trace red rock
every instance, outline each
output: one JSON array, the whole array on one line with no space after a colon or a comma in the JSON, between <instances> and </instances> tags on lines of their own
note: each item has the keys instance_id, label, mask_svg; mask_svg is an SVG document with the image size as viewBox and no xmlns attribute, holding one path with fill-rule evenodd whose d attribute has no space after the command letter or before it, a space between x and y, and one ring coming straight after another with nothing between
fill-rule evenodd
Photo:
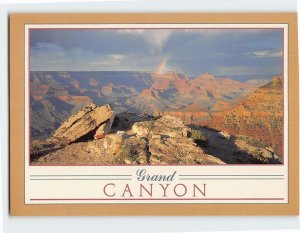
<instances>
[{"instance_id":1,"label":"red rock","mask_svg":"<svg viewBox=\"0 0 300 233\"><path fill-rule=\"evenodd\" d=\"M106 134L97 134L99 135L95 135L94 138L97 139L101 139L106 137Z\"/></svg>"},{"instance_id":2,"label":"red rock","mask_svg":"<svg viewBox=\"0 0 300 233\"><path fill-rule=\"evenodd\" d=\"M200 124L203 126L208 126L222 131L226 131L232 135L244 135L251 136L267 145L271 146L277 154L282 155L283 153L283 100L281 79L275 78L272 82L261 87L255 92L247 96L244 100L240 102L233 108L222 112L214 113L211 121L203 122Z\"/></svg>"}]
</instances>

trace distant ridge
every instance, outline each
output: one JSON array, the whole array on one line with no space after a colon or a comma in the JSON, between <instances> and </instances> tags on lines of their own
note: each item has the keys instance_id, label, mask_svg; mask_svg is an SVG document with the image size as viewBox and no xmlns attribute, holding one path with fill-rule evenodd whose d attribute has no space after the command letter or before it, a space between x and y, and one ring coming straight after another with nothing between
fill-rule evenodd
<instances>
[{"instance_id":1,"label":"distant ridge","mask_svg":"<svg viewBox=\"0 0 300 233\"><path fill-rule=\"evenodd\" d=\"M170 71L163 73L132 71L37 71L30 71L30 78L31 112L32 116L31 127L32 136L37 138L42 137L48 137L57 128L60 123L73 113L77 111L90 102L100 105L108 103L118 112L130 111L142 114L157 115L167 114L181 117L185 122L196 123L210 119L210 112L216 112L225 110L233 106L248 94L254 92L263 81L247 82L240 82L229 78L219 78L211 74L205 73L192 79L182 73Z\"/></svg>"},{"instance_id":2,"label":"distant ridge","mask_svg":"<svg viewBox=\"0 0 300 233\"><path fill-rule=\"evenodd\" d=\"M245 99L241 100L239 104L228 110L227 110L213 114L212 120L201 124L220 130L226 131L234 135L245 135L253 137L257 140L262 142L267 146L271 146L279 155L283 155L283 106L282 83L282 77L276 76L267 84L262 86L252 93L245 97Z\"/></svg>"}]
</instances>

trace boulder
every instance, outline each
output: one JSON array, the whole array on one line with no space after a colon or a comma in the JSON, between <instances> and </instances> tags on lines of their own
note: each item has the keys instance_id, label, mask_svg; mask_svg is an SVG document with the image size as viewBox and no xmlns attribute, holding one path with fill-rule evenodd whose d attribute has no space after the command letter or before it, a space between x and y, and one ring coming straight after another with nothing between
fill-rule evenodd
<instances>
[{"instance_id":1,"label":"boulder","mask_svg":"<svg viewBox=\"0 0 300 233\"><path fill-rule=\"evenodd\" d=\"M108 120L107 120L99 126L94 135L94 139L101 138L102 135L105 135L110 133L111 129L114 119L114 114L112 114Z\"/></svg>"},{"instance_id":2,"label":"boulder","mask_svg":"<svg viewBox=\"0 0 300 233\"><path fill-rule=\"evenodd\" d=\"M129 139L125 140L116 156L116 160L117 164L140 164L140 165L144 164L148 164L148 161L149 153L147 149L147 141L142 139L134 138L133 139Z\"/></svg>"},{"instance_id":3,"label":"boulder","mask_svg":"<svg viewBox=\"0 0 300 233\"><path fill-rule=\"evenodd\" d=\"M274 153L266 149L261 149L260 154L263 158L269 159L273 158L273 155Z\"/></svg>"},{"instance_id":4,"label":"boulder","mask_svg":"<svg viewBox=\"0 0 300 233\"><path fill-rule=\"evenodd\" d=\"M228 134L225 130L224 132L222 131L220 132L218 132L219 137L223 139L229 140L230 138L230 134Z\"/></svg>"},{"instance_id":5,"label":"boulder","mask_svg":"<svg viewBox=\"0 0 300 233\"><path fill-rule=\"evenodd\" d=\"M162 139L162 135L158 134L153 134L151 138L154 139Z\"/></svg>"},{"instance_id":6,"label":"boulder","mask_svg":"<svg viewBox=\"0 0 300 233\"><path fill-rule=\"evenodd\" d=\"M71 116L54 132L53 137L56 138L61 138L68 141L70 143L72 142L83 141L87 139L99 138L102 135L104 135L110 132L112 123L114 118L114 114L112 109L110 105L98 106L92 103L87 106Z\"/></svg>"},{"instance_id":7,"label":"boulder","mask_svg":"<svg viewBox=\"0 0 300 233\"><path fill-rule=\"evenodd\" d=\"M279 156L275 153L274 152L272 148L271 147L267 147L263 149L261 149L261 153L260 155L265 158L272 162L273 160L276 161L280 161L280 160Z\"/></svg>"},{"instance_id":8,"label":"boulder","mask_svg":"<svg viewBox=\"0 0 300 233\"><path fill-rule=\"evenodd\" d=\"M191 129L184 125L183 121L179 118L172 116L171 116L166 115L155 121L154 126L152 130L153 134L159 134L163 136L172 137L176 138L179 137L189 137L191 134Z\"/></svg>"},{"instance_id":9,"label":"boulder","mask_svg":"<svg viewBox=\"0 0 300 233\"><path fill-rule=\"evenodd\" d=\"M124 131L117 131L117 133L116 134L124 139L130 138L129 137L129 135Z\"/></svg>"},{"instance_id":10,"label":"boulder","mask_svg":"<svg viewBox=\"0 0 300 233\"><path fill-rule=\"evenodd\" d=\"M154 124L154 122L150 121L146 121L144 122L140 122L134 123L132 127L132 131L136 134L137 137L150 137L152 128L153 128Z\"/></svg>"},{"instance_id":11,"label":"boulder","mask_svg":"<svg viewBox=\"0 0 300 233\"><path fill-rule=\"evenodd\" d=\"M106 136L103 142L103 145L106 151L109 153L115 154L118 153L122 145L123 141L123 137L117 134L111 134Z\"/></svg>"},{"instance_id":12,"label":"boulder","mask_svg":"<svg viewBox=\"0 0 300 233\"><path fill-rule=\"evenodd\" d=\"M273 148L269 146L267 147L265 147L265 149L271 152L274 152Z\"/></svg>"},{"instance_id":13,"label":"boulder","mask_svg":"<svg viewBox=\"0 0 300 233\"><path fill-rule=\"evenodd\" d=\"M149 151L151 155L150 160L151 164L195 164L195 163L200 164L224 164L224 162L217 158L213 156L207 155L201 148L196 146L192 139L181 137L176 138L167 138L165 139L151 138L149 142Z\"/></svg>"},{"instance_id":14,"label":"boulder","mask_svg":"<svg viewBox=\"0 0 300 233\"><path fill-rule=\"evenodd\" d=\"M160 135L160 137L164 138L175 137L175 138L180 137L190 137L191 133L191 129L184 125L183 121L177 117L165 115L159 119L154 121L150 121L140 122L135 123L132 128L133 132L139 137L146 137L150 138L154 135ZM159 136L154 136L154 137L158 137Z\"/></svg>"}]
</instances>

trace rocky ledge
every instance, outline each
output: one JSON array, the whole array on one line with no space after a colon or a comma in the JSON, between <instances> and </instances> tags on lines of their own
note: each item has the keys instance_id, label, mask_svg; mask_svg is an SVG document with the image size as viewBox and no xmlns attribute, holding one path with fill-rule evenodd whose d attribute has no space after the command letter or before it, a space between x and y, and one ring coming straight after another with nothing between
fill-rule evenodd
<instances>
[{"instance_id":1,"label":"rocky ledge","mask_svg":"<svg viewBox=\"0 0 300 233\"><path fill-rule=\"evenodd\" d=\"M106 165L110 164L149 165L210 164L224 164L228 163L232 164L255 163L281 163L280 159L272 150L272 148L256 147L250 144L241 137L236 137L225 132L217 132L211 129L201 127L194 125L185 125L179 118L172 116L163 116L155 117L125 112L116 114L109 105L97 106L94 104L90 104L70 117L54 132L52 137L44 141L33 141L31 144L31 160L32 164L49 165Z\"/></svg>"}]
</instances>

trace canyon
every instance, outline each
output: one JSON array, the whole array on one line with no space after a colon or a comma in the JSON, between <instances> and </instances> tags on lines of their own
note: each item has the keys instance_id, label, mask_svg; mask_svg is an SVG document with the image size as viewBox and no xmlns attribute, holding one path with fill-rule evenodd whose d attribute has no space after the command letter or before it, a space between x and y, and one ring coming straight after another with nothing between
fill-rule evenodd
<instances>
[{"instance_id":1,"label":"canyon","mask_svg":"<svg viewBox=\"0 0 300 233\"><path fill-rule=\"evenodd\" d=\"M147 132L149 118L160 123L158 117L166 120L168 116L178 123L179 118L188 129L195 127L210 141L208 148L194 147L193 140L180 137L176 140L164 139L164 143L160 145L158 138L148 138L149 142L127 141L129 147L135 146L143 151L148 144L153 142L151 162L145 153L137 163L164 163L168 164L177 163L207 163L204 161L210 161L214 163L276 163L282 159L283 151L283 104L282 77L275 77L268 79L253 79L243 82L235 80L229 77L217 77L206 72L195 77L189 77L181 73L170 71L163 73L152 72L106 71L80 72L72 71L30 71L30 129L32 141L42 141L51 138L69 117L75 115L87 106L92 103L96 106L110 106L114 113L114 118L109 118L111 122L126 125L132 121L137 129L140 123ZM189 151L193 156L183 161L169 157L164 155L163 162L159 150L167 150L171 147L173 152L181 149L180 146L188 145ZM273 161L260 159L269 153L278 155L279 159ZM112 142L109 141L104 145L98 141L86 142L93 148L100 145L106 147ZM81 141L66 147L71 151L78 149L79 145L88 145ZM227 132L231 139L226 141L220 139L217 132ZM243 151L242 156L238 155L240 150L230 149L231 144L236 148L242 147L247 151L246 156ZM107 132L102 128L94 138L102 139ZM60 158L59 152L63 145L55 146L58 151L56 155ZM108 135L107 139L114 140L114 136ZM253 161L253 156L248 157L249 153L257 156ZM216 157L217 151L222 149L222 143L224 148ZM160 127L167 127L166 121ZM221 144L213 147L212 143ZM196 155L203 155L200 160ZM45 145L51 145L52 141ZM238 153L233 157L232 153Z\"/></svg>"},{"instance_id":2,"label":"canyon","mask_svg":"<svg viewBox=\"0 0 300 233\"><path fill-rule=\"evenodd\" d=\"M241 82L228 78L219 78L207 73L191 78L178 72L168 72L161 74L150 72L61 72L52 72L32 71L30 74L30 86L31 136L34 138L47 138L59 125L66 118L91 102L100 105L107 103L111 105L115 111L120 112L126 111L131 112L153 115L158 115L165 114L180 117L186 122L195 123L211 119L211 112L216 112L228 109L234 105L240 99L253 92L261 85L266 84L269 80L254 80L245 82Z\"/></svg>"}]
</instances>

